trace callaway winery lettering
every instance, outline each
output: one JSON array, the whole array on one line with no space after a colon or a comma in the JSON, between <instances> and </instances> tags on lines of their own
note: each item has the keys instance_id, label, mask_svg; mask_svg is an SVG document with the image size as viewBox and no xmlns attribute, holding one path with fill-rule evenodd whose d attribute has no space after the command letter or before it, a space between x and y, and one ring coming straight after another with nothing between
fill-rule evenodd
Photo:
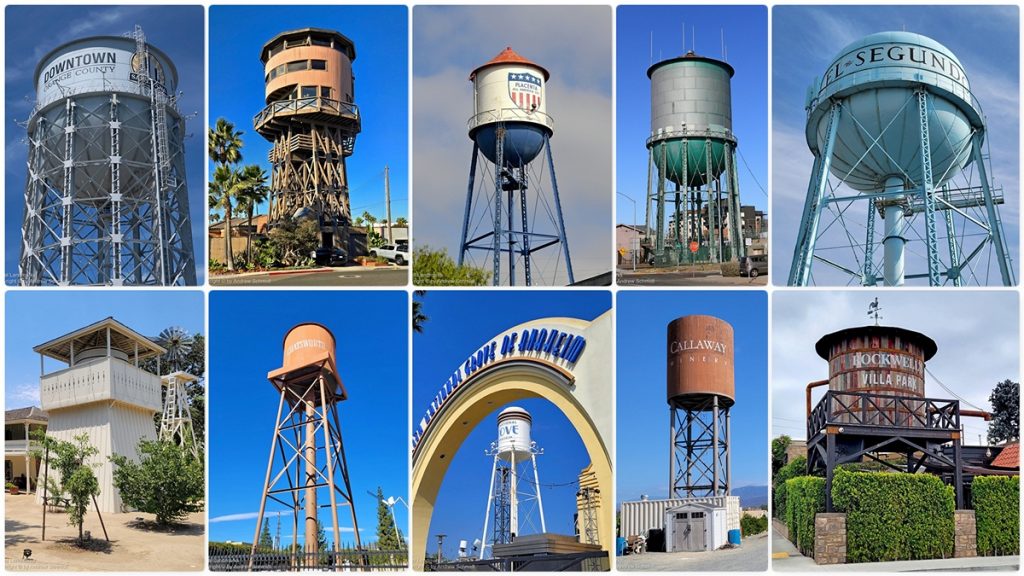
<instances>
[{"instance_id":1,"label":"callaway winery lettering","mask_svg":"<svg viewBox=\"0 0 1024 576\"><path fill-rule=\"evenodd\" d=\"M966 74L953 58L922 46L898 44L883 44L861 48L854 52L848 53L835 60L827 71L821 87L823 89L838 79L861 69L893 65L912 66L916 68L924 67L938 72L967 87L968 83Z\"/></svg>"},{"instance_id":2,"label":"callaway winery lettering","mask_svg":"<svg viewBox=\"0 0 1024 576\"><path fill-rule=\"evenodd\" d=\"M72 74L112 72L116 61L116 51L98 51L96 52L87 52L66 57L54 62L45 72L43 78L44 82L49 83L50 81L70 78Z\"/></svg>"},{"instance_id":3,"label":"callaway winery lettering","mask_svg":"<svg viewBox=\"0 0 1024 576\"><path fill-rule=\"evenodd\" d=\"M496 339L484 345L466 359L450 376L431 402L413 435L412 441L414 449L436 415L457 390L474 374L497 360L503 360L516 357L531 358L543 358L572 365L578 361L586 346L586 339L581 335L573 334L555 329L541 328L534 328L506 334L500 340Z\"/></svg>"},{"instance_id":4,"label":"callaway winery lettering","mask_svg":"<svg viewBox=\"0 0 1024 576\"><path fill-rule=\"evenodd\" d=\"M687 351L707 351L716 352L720 354L726 354L726 345L722 343L711 340L684 340L682 341L671 341L669 348L670 354L676 354Z\"/></svg>"}]
</instances>

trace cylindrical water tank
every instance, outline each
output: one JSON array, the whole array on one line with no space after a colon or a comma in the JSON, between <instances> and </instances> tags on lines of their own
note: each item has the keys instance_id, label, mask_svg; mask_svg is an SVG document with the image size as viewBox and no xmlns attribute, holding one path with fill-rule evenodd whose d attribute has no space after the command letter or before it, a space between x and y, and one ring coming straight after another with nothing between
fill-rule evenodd
<instances>
[{"instance_id":1,"label":"cylindrical water tank","mask_svg":"<svg viewBox=\"0 0 1024 576\"><path fill-rule=\"evenodd\" d=\"M74 204L99 207L109 206L113 189L111 161L119 162L119 190L122 201L152 200L155 191L154 164L160 160L154 157L151 116L152 102L147 90L148 76L168 99L174 98L178 81L176 69L164 53L150 45L148 63L136 50L136 41L129 37L97 36L73 41L57 47L41 59L35 70L36 107L29 120L30 150L30 180L45 182L48 188L63 191L67 168L71 169L69 182ZM183 154L184 122L173 105L164 106L172 177L183 183L185 176ZM117 126L118 155L112 153L112 126ZM131 211L123 210L122 216L127 219L136 217ZM72 155L68 165L63 158L69 151ZM126 220L121 226L127 228L132 225Z\"/></svg>"},{"instance_id":2,"label":"cylindrical water tank","mask_svg":"<svg viewBox=\"0 0 1024 576\"><path fill-rule=\"evenodd\" d=\"M812 152L819 153L825 148L831 107L834 101L842 101L830 171L852 188L862 192L880 192L887 178L897 176L918 186L922 180L920 153L920 117L916 91L923 88L928 92L929 135L934 187L940 187L971 161L972 146L970 139L975 129L983 129L985 124L981 109L970 88L966 73L956 56L946 47L932 39L919 34L897 31L872 34L854 42L841 50L809 92L806 140Z\"/></svg>"},{"instance_id":3,"label":"cylindrical water tank","mask_svg":"<svg viewBox=\"0 0 1024 576\"><path fill-rule=\"evenodd\" d=\"M734 374L733 327L717 317L702 315L691 315L678 318L669 323L667 329L667 400L670 406L688 408L702 405L713 396L718 396L719 407L729 407L735 402Z\"/></svg>"},{"instance_id":4,"label":"cylindrical water tank","mask_svg":"<svg viewBox=\"0 0 1024 576\"><path fill-rule=\"evenodd\" d=\"M937 348L935 341L921 333L901 328L871 325L841 330L822 337L815 346L818 355L829 362L829 390L840 393L864 393L905 398L925 398L925 363L935 355ZM866 423L915 425L911 413L921 416L921 404L913 401L905 402L875 397L862 401L857 397L840 394L833 415L840 415L840 421L851 421L867 416Z\"/></svg>"},{"instance_id":5,"label":"cylindrical water tank","mask_svg":"<svg viewBox=\"0 0 1024 576\"><path fill-rule=\"evenodd\" d=\"M731 108L731 80L735 70L725 62L697 55L691 51L683 56L656 63L647 70L651 83L651 134L648 146L652 148L654 164L664 178L682 185L683 171L683 140L686 139L686 178L688 187L698 187L707 183L709 175L707 141L711 140L711 159L710 179L717 178L724 169L725 142L736 143L732 131Z\"/></svg>"},{"instance_id":6,"label":"cylindrical water tank","mask_svg":"<svg viewBox=\"0 0 1024 576\"><path fill-rule=\"evenodd\" d=\"M283 346L284 350L283 368L288 369L300 368L321 359L325 351L329 356L331 361L335 363L335 340L331 331L321 324L309 322L296 325L285 334Z\"/></svg>"},{"instance_id":7,"label":"cylindrical water tank","mask_svg":"<svg viewBox=\"0 0 1024 576\"><path fill-rule=\"evenodd\" d=\"M304 28L280 33L265 44L261 52L261 57L265 70L265 101L268 105L275 101L308 98L323 98L348 103L354 102L354 84L352 64L356 57L354 43L348 38L336 31L314 28Z\"/></svg>"},{"instance_id":8,"label":"cylindrical water tank","mask_svg":"<svg viewBox=\"0 0 1024 576\"><path fill-rule=\"evenodd\" d=\"M74 363L70 365L73 367L98 358L103 358L107 357L107 350L106 346L96 346L74 351ZM125 361L129 361L129 355L127 351L112 347L110 351L110 356Z\"/></svg>"},{"instance_id":9,"label":"cylindrical water tank","mask_svg":"<svg viewBox=\"0 0 1024 576\"><path fill-rule=\"evenodd\" d=\"M469 122L469 135L477 144L489 161L496 162L497 129L499 124L503 125L505 132L503 142L503 163L505 167L519 168L531 162L542 150L545 139L553 134L553 122L546 112L546 83L550 76L546 69L526 59L508 47L497 56L474 70L469 78L474 88L474 113Z\"/></svg>"},{"instance_id":10,"label":"cylindrical water tank","mask_svg":"<svg viewBox=\"0 0 1024 576\"><path fill-rule=\"evenodd\" d=\"M530 449L532 442L531 436L532 418L526 410L518 407L508 407L498 414L498 457L504 460L512 460L513 454L517 462L530 458L531 453Z\"/></svg>"}]
</instances>

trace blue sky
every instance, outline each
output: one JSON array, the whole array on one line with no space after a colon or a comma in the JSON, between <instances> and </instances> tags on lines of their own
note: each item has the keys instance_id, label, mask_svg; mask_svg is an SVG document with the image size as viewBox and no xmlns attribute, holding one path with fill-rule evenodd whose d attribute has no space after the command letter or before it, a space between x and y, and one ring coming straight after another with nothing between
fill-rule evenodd
<instances>
[{"instance_id":1,"label":"blue sky","mask_svg":"<svg viewBox=\"0 0 1024 576\"><path fill-rule=\"evenodd\" d=\"M201 292L188 290L168 291L64 291L10 291L6 294L5 309L5 405L7 409L39 405L39 355L31 351L33 347L111 316L123 324L146 336L155 337L164 329L171 326L179 326L193 334L204 334L204 317L203 296ZM45 367L48 372L66 368L65 364L47 358Z\"/></svg>"},{"instance_id":2,"label":"blue sky","mask_svg":"<svg viewBox=\"0 0 1024 576\"><path fill-rule=\"evenodd\" d=\"M1015 6L871 6L776 6L773 11L773 203L772 244L775 255L772 272L775 284L786 284L813 161L804 136L806 90L845 46L863 36L882 31L902 30L922 34L940 42L956 55L970 80L971 88L988 118L987 148L991 148L991 178L1005 189L1006 204L999 208L1015 269L1019 270L1019 9ZM855 202L845 213L851 232L862 244L866 222L866 202ZM907 248L907 273L924 271L923 246L915 234ZM818 263L812 269L813 278L820 284L845 284L848 277ZM844 245L838 225L832 234L822 234L819 247ZM995 283L1000 278L993 258L990 264L981 263L982 269L990 265ZM823 214L822 229L835 218ZM836 195L843 196L850 189L844 188ZM964 185L958 178L952 185Z\"/></svg>"},{"instance_id":3,"label":"blue sky","mask_svg":"<svg viewBox=\"0 0 1024 576\"><path fill-rule=\"evenodd\" d=\"M308 27L336 30L352 40L356 50L353 72L355 79L355 99L362 118L362 132L357 136L354 154L347 161L351 208L353 219L367 210L381 220L385 214L384 187L384 166L389 165L392 218L408 217L408 57L407 7L402 6L211 6L210 11L210 53L211 71L209 123L212 127L221 116L228 119L244 132L243 164L258 163L270 174L271 168L267 162L270 143L252 129L252 119L264 106L264 69L260 59L260 51L265 43L280 32ZM265 203L257 212L266 213Z\"/></svg>"},{"instance_id":4,"label":"blue sky","mask_svg":"<svg viewBox=\"0 0 1024 576\"><path fill-rule=\"evenodd\" d=\"M764 291L660 291L652 292L622 291L617 296L617 399L616 408L617 430L617 501L637 500L642 493L656 499L667 497L668 412L665 395L666 365L665 341L668 323L682 316L700 314L715 316L731 324L734 330L734 349L736 402L732 409L732 488L767 485L768 460L767 417L767 297Z\"/></svg>"},{"instance_id":5,"label":"blue sky","mask_svg":"<svg viewBox=\"0 0 1024 576\"><path fill-rule=\"evenodd\" d=\"M205 203L206 187L203 167L205 149L202 119L205 98L204 19L202 6L10 6L6 7L5 46L5 148L6 162L4 182L6 192L5 233L5 269L9 277L17 273L21 239L21 226L24 213L24 191L27 175L26 165L28 148L25 128L21 126L28 118L34 99L33 73L38 61L52 49L67 41L97 35L123 35L137 24L142 26L149 42L166 53L177 69L179 77L178 89L183 93L178 103L182 114L188 116L185 143L185 157L193 240L198 283L204 282Z\"/></svg>"},{"instance_id":6,"label":"blue sky","mask_svg":"<svg viewBox=\"0 0 1024 576\"><path fill-rule=\"evenodd\" d=\"M650 135L650 81L646 73L651 64L653 32L653 62L680 56L694 47L694 30L696 34L695 52L700 55L722 60L721 38L723 29L728 63L736 70L732 83L733 128L739 143L738 175L742 204L767 210L767 130L767 9L763 6L620 6L617 11L616 52L617 78L616 191L635 200L637 224L643 225L645 220L644 201L647 185L648 151L644 143ZM634 203L616 194L617 223L633 223ZM686 48L682 47L685 24Z\"/></svg>"},{"instance_id":7,"label":"blue sky","mask_svg":"<svg viewBox=\"0 0 1024 576\"><path fill-rule=\"evenodd\" d=\"M407 369L409 304L405 291L215 291L210 294L211 343L209 372L216 385L210 388L209 415L209 539L252 542L266 471L268 453L280 396L266 378L268 372L282 366L282 340L289 329L302 322L315 321L329 327L337 340L337 367L350 398L340 404L338 411L363 543L376 540L377 500L366 492L382 487L385 497L408 499ZM347 508L338 508L343 541L353 543L351 519ZM408 510L400 503L393 508L401 530L407 534ZM291 531L287 514L282 514L281 539L290 543ZM271 532L276 533L277 504L270 502ZM331 526L328 509L321 509L321 524ZM328 502L324 489L320 500Z\"/></svg>"},{"instance_id":8,"label":"blue sky","mask_svg":"<svg viewBox=\"0 0 1024 576\"><path fill-rule=\"evenodd\" d=\"M602 291L552 292L475 292L429 291L422 299L424 313L429 317L422 334L415 334L413 341L414 358L413 419L417 422L451 371L470 354L496 335L520 323L546 317L573 317L591 321L612 307L610 293ZM496 415L505 406L500 406L473 430L452 460L437 499L428 537L428 549L432 554L436 548L435 533L447 533L444 550L448 557L456 555L459 540L464 539L471 543L482 535L492 461L483 453L497 437ZM576 480L581 469L590 461L577 432L559 410L545 400L532 399L515 403L530 412L533 418L533 438L546 453L538 458L540 484L562 484ZM548 532L573 534L576 486L544 487L542 495Z\"/></svg>"},{"instance_id":9,"label":"blue sky","mask_svg":"<svg viewBox=\"0 0 1024 576\"><path fill-rule=\"evenodd\" d=\"M508 47L550 71L551 77L545 85L546 108L554 123L551 147L575 279L581 280L610 270L612 254L611 164L612 160L611 127L612 96L611 9L606 6L417 6L413 10L413 109L415 169L414 245L447 249L448 254L457 258L473 142L467 136L467 122L473 113L473 94L469 74ZM534 284L565 285L568 281L556 251L551 248L535 254ZM554 230L542 207L533 219L538 233ZM479 251L469 255L469 263L485 267L489 256ZM551 188L545 175L540 188L550 199ZM482 219L484 211L474 211L474 224ZM484 170L481 163L476 176L480 181Z\"/></svg>"}]
</instances>

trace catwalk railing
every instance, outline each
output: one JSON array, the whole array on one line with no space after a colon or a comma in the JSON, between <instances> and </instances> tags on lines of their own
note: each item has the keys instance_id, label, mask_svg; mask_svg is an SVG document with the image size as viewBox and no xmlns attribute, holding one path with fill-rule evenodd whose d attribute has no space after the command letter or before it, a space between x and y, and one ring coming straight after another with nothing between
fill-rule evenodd
<instances>
[{"instance_id":1,"label":"catwalk railing","mask_svg":"<svg viewBox=\"0 0 1024 576\"><path fill-rule=\"evenodd\" d=\"M273 571L277 572L298 571L388 572L405 571L408 567L408 552L404 550L373 550L343 549L336 553L330 551L318 552L309 552L301 551L293 553L290 549L274 550L259 550L254 554L238 549L229 549L215 548L211 546L209 550L209 570L214 571Z\"/></svg>"},{"instance_id":2,"label":"catwalk railing","mask_svg":"<svg viewBox=\"0 0 1024 576\"><path fill-rule=\"evenodd\" d=\"M813 409L808 419L807 438L811 439L830 425L885 427L937 431L954 431L960 429L960 415L959 400L925 398L866 392L846 392L829 390Z\"/></svg>"},{"instance_id":3,"label":"catwalk railing","mask_svg":"<svg viewBox=\"0 0 1024 576\"><path fill-rule=\"evenodd\" d=\"M608 551L593 551L563 554L515 556L482 560L470 559L437 562L429 558L425 566L425 572L453 571L510 572L517 571L547 572L576 571L609 571Z\"/></svg>"}]
</instances>

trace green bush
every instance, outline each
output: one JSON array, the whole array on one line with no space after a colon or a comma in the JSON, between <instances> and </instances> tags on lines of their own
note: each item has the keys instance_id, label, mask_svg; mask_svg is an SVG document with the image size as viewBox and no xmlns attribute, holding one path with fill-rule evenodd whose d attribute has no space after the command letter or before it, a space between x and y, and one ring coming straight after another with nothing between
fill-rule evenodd
<instances>
[{"instance_id":1,"label":"green bush","mask_svg":"<svg viewBox=\"0 0 1024 576\"><path fill-rule=\"evenodd\" d=\"M806 473L806 457L801 456L781 467L773 479L773 488L772 515L785 520L786 502L786 481Z\"/></svg>"},{"instance_id":2,"label":"green bush","mask_svg":"<svg viewBox=\"0 0 1024 576\"><path fill-rule=\"evenodd\" d=\"M114 455L109 458L116 465L113 482L118 489L125 504L142 512L154 514L158 523L164 525L186 518L188 514L202 510L205 496L205 480L203 463L186 450L172 442L141 440L138 445L139 462L132 461L121 455Z\"/></svg>"},{"instance_id":3,"label":"green bush","mask_svg":"<svg viewBox=\"0 0 1024 576\"><path fill-rule=\"evenodd\" d=\"M744 514L741 518L741 533L743 537L766 532L768 528L768 516L758 516L756 517L748 514Z\"/></svg>"},{"instance_id":4,"label":"green bush","mask_svg":"<svg viewBox=\"0 0 1024 576\"><path fill-rule=\"evenodd\" d=\"M740 267L738 262L724 262L720 264L721 272L723 277L736 277L740 276Z\"/></svg>"},{"instance_id":5,"label":"green bush","mask_svg":"<svg viewBox=\"0 0 1024 576\"><path fill-rule=\"evenodd\" d=\"M953 488L944 484L939 477L927 474L856 472L839 469L834 476L832 490L833 503L837 511L846 513L847 545L847 562L869 562L924 559L952 557L954 544L954 517L955 500Z\"/></svg>"},{"instance_id":6,"label":"green bush","mask_svg":"<svg viewBox=\"0 0 1024 576\"><path fill-rule=\"evenodd\" d=\"M977 526L977 545L978 553L985 556L1000 555L1019 555L1019 477L977 476L972 483L972 497Z\"/></svg>"},{"instance_id":7,"label":"green bush","mask_svg":"<svg viewBox=\"0 0 1024 576\"><path fill-rule=\"evenodd\" d=\"M825 511L825 478L809 476L801 476L785 481L786 506L785 521L789 531L789 537L801 552L806 555L812 556L814 551L815 523L815 515Z\"/></svg>"}]
</instances>

